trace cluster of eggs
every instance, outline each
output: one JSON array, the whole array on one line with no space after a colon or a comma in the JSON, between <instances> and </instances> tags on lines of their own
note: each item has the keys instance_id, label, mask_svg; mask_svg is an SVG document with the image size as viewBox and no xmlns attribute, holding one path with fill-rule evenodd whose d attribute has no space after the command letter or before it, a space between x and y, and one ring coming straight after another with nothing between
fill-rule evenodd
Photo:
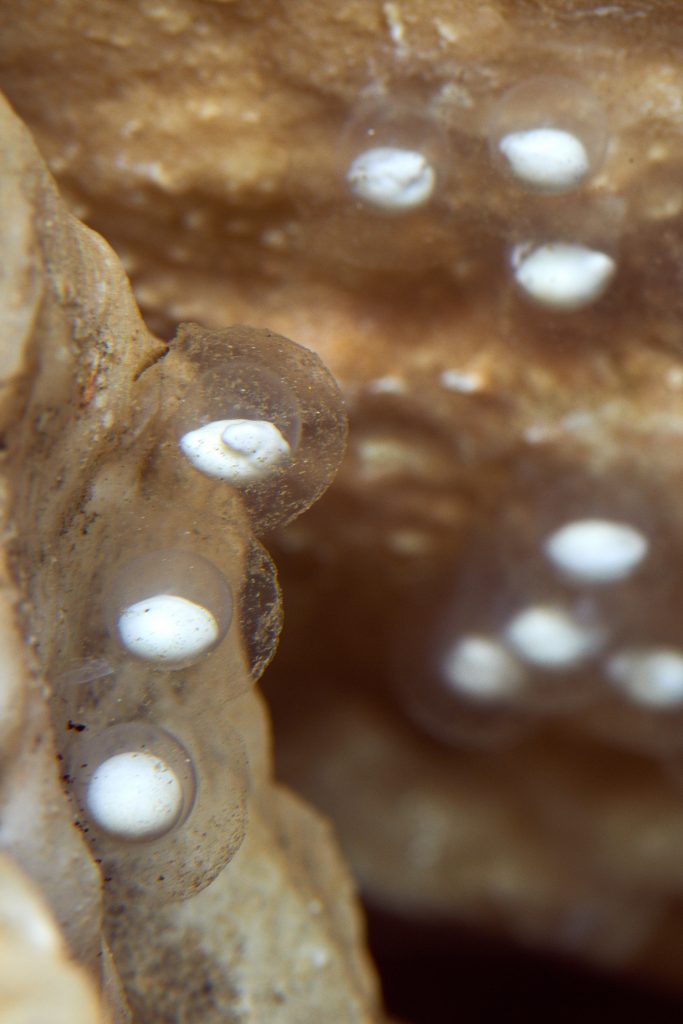
<instances>
[{"instance_id":1,"label":"cluster of eggs","mask_svg":"<svg viewBox=\"0 0 683 1024\"><path fill-rule=\"evenodd\" d=\"M546 465L531 477L525 462L515 485L514 473L506 502L478 522L456 566L450 567L439 581L431 581L431 595L418 593L412 607L418 629L405 630L394 675L400 699L411 718L440 740L458 746L494 746L518 740L542 721L570 714L588 730L629 748L670 758L681 745L676 735L683 711L683 648L677 611L680 586L677 575L666 571L672 556L663 546L663 538L671 535L671 523L664 520L658 494L642 480L632 479L629 486L576 471L556 472ZM426 609L438 593L443 612L436 626L420 619L420 604ZM658 609L657 616L643 615L644 602Z\"/></svg>"},{"instance_id":2,"label":"cluster of eggs","mask_svg":"<svg viewBox=\"0 0 683 1024\"><path fill-rule=\"evenodd\" d=\"M420 605L432 606L438 581L409 608L419 633L402 621L395 676L399 693L412 718L445 742L468 745L495 744L525 734L539 717L591 708L592 728L641 749L660 751L673 731L661 723L683 709L683 648L667 609L652 636L640 627L638 613L645 591L655 597L662 552L650 508L621 509L617 481L612 495L605 495L603 484L584 480L582 500L545 518L537 511L548 504L547 485L561 493L566 481L552 469L543 494L524 496L516 522L509 510L474 527L479 536L454 568L443 588L444 615L437 631L420 615ZM513 87L492 105L487 119L489 164L506 188L526 194L525 213L511 231L520 233L507 252L507 268L516 289L533 305L561 314L584 310L605 295L618 267L609 229L595 218L586 185L595 181L604 163L608 142L605 111L593 92L576 79L549 75L527 79ZM345 187L362 208L384 218L408 217L435 202L451 176L446 131L426 114L371 103L357 116L344 141ZM496 548L496 536L516 546L515 555ZM571 209L561 199L574 192ZM531 216L527 197L536 196Z\"/></svg>"},{"instance_id":3,"label":"cluster of eggs","mask_svg":"<svg viewBox=\"0 0 683 1024\"><path fill-rule=\"evenodd\" d=\"M544 76L527 80L511 89L498 103L489 117L489 145L493 164L505 178L528 192L555 198L579 189L597 174L604 160L607 145L606 118L601 105L593 93L579 82L559 76ZM362 206L388 216L408 215L433 201L449 173L449 149L442 130L426 116L371 104L367 110L362 109L347 132L343 145L346 187ZM559 312L574 312L589 306L604 294L618 269L610 243L599 249L578 236L580 229L561 223L556 227L545 225L539 231L548 237L521 237L510 249L507 262L514 283L523 296L540 307Z\"/></svg>"},{"instance_id":4,"label":"cluster of eggs","mask_svg":"<svg viewBox=\"0 0 683 1024\"><path fill-rule=\"evenodd\" d=\"M273 563L252 535L290 519L307 507L329 483L344 448L345 422L338 389L316 355L271 332L241 327L212 332L186 324L143 385L155 401L146 414L150 441L135 439L145 463L126 478L124 457L102 467L90 488L88 522L96 522L99 507L106 501L109 533L91 539L92 525L82 528L82 551L91 543L99 597L65 589L63 619L74 624L51 659L52 705L67 781L79 809L79 820L108 879L147 894L157 890L163 898L179 898L207 885L237 850L244 835L249 772L238 729L233 725L230 703L256 681L273 654L282 617ZM210 528L218 521L224 528L221 536ZM116 540L105 550L112 528Z\"/></svg>"}]
</instances>

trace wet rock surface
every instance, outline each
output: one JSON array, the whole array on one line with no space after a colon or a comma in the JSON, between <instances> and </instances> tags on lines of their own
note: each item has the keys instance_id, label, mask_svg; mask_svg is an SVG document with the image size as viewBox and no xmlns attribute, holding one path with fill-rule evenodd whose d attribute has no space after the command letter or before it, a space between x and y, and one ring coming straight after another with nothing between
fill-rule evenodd
<instances>
[{"instance_id":1,"label":"wet rock surface","mask_svg":"<svg viewBox=\"0 0 683 1024\"><path fill-rule=\"evenodd\" d=\"M347 851L369 893L389 906L443 911L525 941L612 963L638 960L651 972L672 977L680 944L680 675L683 548L680 457L683 336L681 324L681 70L675 58L683 21L676 3L567 3L407 4L220 3L179 1L141 4L123 18L118 4L24 6L3 35L0 81L31 128L76 213L103 233L123 258L148 324L167 339L181 320L265 325L319 352L344 389L351 421L349 453L332 490L313 511L274 539L287 597L286 649L269 674L283 774L336 819ZM648 551L643 560L607 583L579 577L547 556L549 540L563 529L594 520L635 531ZM386 196L400 193L397 167L353 192L352 161L377 147L424 157L435 181L423 203L388 213ZM540 165L529 132L560 131L550 155L575 154L571 174ZM574 545L568 562L575 567L587 553Z\"/></svg>"}]
</instances>

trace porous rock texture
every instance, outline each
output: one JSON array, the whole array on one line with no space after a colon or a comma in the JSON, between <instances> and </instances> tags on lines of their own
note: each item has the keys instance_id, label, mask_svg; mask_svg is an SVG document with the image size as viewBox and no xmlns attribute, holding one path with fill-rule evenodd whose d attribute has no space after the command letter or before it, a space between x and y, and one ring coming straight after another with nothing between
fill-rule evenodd
<instances>
[{"instance_id":1,"label":"porous rock texture","mask_svg":"<svg viewBox=\"0 0 683 1024\"><path fill-rule=\"evenodd\" d=\"M39 1019L80 1024L138 1021L373 1021L382 1019L349 879L327 826L313 811L272 782L269 731L262 701L250 685L249 668L273 653L279 604L270 561L255 540L241 498L229 488L218 492L202 479L166 476L181 458L168 435L170 410L194 366L183 361L197 326L172 350L146 330L121 265L108 244L68 213L26 129L3 99L0 109L0 204L2 384L0 414L3 435L2 514L4 545L1 599L0 751L0 1017L9 1024ZM89 610L102 606L97 583L123 547L128 557L151 536L156 544L207 545L233 587L237 614L220 662L209 660L173 680L128 666L107 647L108 669L90 657L89 644L106 644L101 626L93 627ZM178 837L128 849L93 834L68 788L79 780L78 743L105 726L136 719L174 729L194 755L199 787L194 809ZM330 382L327 437L343 444L343 419ZM249 583L263 581L258 617L238 616ZM315 358L282 339L276 344L314 373L326 374ZM195 849L191 824L202 805L206 830ZM332 453L319 481L327 478L336 458ZM243 327L228 338L253 336ZM163 861L169 877L155 877Z\"/></svg>"},{"instance_id":2,"label":"porous rock texture","mask_svg":"<svg viewBox=\"0 0 683 1024\"><path fill-rule=\"evenodd\" d=\"M31 1020L51 1020L58 1024L91 1024L105 1019L95 985L83 969L74 963L51 913L39 891L11 858L3 854L0 869L0 946L1 950L0 997L3 1019L9 1024L19 1024Z\"/></svg>"},{"instance_id":3,"label":"porous rock texture","mask_svg":"<svg viewBox=\"0 0 683 1024\"><path fill-rule=\"evenodd\" d=\"M597 666L570 682L584 695L578 706L551 710L464 708L450 740L422 693L433 669L442 622L458 621L457 579L466 578L473 605L505 618L516 600L543 601L549 589L538 560L541 540L565 513L635 519L656 544L650 572L613 597L605 614L620 639L678 647L683 547L680 446L683 351L680 250L683 237L682 10L674 0L598 4L584 0L367 2L320 0L145 0L138 4L27 1L19 11L6 0L0 50L0 81L31 128L76 212L104 234L122 256L149 324L166 337L181 319L266 324L320 352L345 390L351 417L350 456L328 497L278 540L288 597L289 639L273 678L284 771L339 820L346 848L370 893L388 904L479 921L522 939L614 962L636 956L652 970L673 975L681 947L679 852L683 805L675 775L682 727L678 706L659 713L632 705L599 680ZM561 198L533 195L501 176L489 150L489 127L501 95L531 77L560 75L589 87L605 110L606 160L584 187ZM367 125L368 109L404 120L436 155L439 188L431 205L402 218L379 215L352 202L344 183L347 156ZM506 261L509 246L530 239L568 237L611 253L618 275L602 300L571 317L539 310L517 295ZM406 674L415 682L406 701Z\"/></svg>"}]
</instances>

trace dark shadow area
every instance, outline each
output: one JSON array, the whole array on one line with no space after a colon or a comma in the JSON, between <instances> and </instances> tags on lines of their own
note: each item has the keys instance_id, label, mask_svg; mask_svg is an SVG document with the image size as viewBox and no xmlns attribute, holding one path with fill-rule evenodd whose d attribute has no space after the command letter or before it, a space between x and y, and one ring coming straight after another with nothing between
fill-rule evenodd
<instances>
[{"instance_id":1,"label":"dark shadow area","mask_svg":"<svg viewBox=\"0 0 683 1024\"><path fill-rule=\"evenodd\" d=\"M502 1021L547 1021L556 1024L603 1024L607 1021L623 1024L678 1024L683 1018L683 1000L649 986L638 978L596 971L575 962L520 948L457 926L408 920L366 904L369 945L382 979L387 1011L403 1024L498 1024Z\"/></svg>"}]
</instances>

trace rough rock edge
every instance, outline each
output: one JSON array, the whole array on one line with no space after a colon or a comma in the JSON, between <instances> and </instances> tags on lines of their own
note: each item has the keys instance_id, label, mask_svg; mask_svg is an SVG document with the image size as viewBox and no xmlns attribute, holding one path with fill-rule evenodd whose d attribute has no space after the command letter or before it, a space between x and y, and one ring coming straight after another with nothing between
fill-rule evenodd
<instances>
[{"instance_id":1,"label":"rough rock edge","mask_svg":"<svg viewBox=\"0 0 683 1024\"><path fill-rule=\"evenodd\" d=\"M51 395L54 409L94 397L107 375L100 373L123 359L142 368L156 359L164 347L144 329L119 262L103 241L66 213L26 131L4 103L0 111L3 139L2 245L8 267L0 294L5 315L0 342L3 368L0 423L6 430L8 452L3 507L6 542L14 540L8 517L13 473L28 472L12 460L12 441L29 394ZM316 816L267 784L254 791L252 822L245 849L216 881L228 891L220 910L230 918L230 896L248 891L253 916L245 918L243 906L234 912L235 949L203 936L200 897L166 907L179 937L185 921L200 939L199 956L212 971L225 974L218 1019L261 1020L264 1007L258 989L272 993L281 1013L272 1020L372 1021L379 1019L376 986L360 943L360 929L348 878ZM100 880L79 833L73 828L72 811L60 787L38 658L21 636L28 617L4 561L1 627L7 636L0 701L3 757L1 846L10 857L21 861L50 904L74 957L93 971L100 957ZM263 714L256 696L248 695L236 701L239 724L252 723L247 745L261 761L258 749L263 740ZM126 1020L113 967L105 950L103 987L118 1019ZM125 415L127 394L119 393L100 403L102 435L109 428L111 413ZM150 991L162 993L168 978L141 976L145 1019L163 1019L154 1010L150 1016ZM131 914L118 914L118 932L125 928L138 954L144 925ZM315 943L305 978L301 976L301 944L289 941L293 922L298 939ZM31 424L37 445L50 443L50 424ZM105 1011L80 1002L84 1021L105 1020ZM260 943L270 950L268 958L255 962L249 948ZM178 967L189 957L182 947L174 948ZM204 897L215 909L218 895L211 886ZM135 972L124 971L129 989L135 985ZM81 970L78 992L86 992L88 983ZM283 929L270 931L273 913ZM284 900L290 904L290 916L281 916ZM263 765L257 765L256 778L263 778ZM232 955L241 955L238 972Z\"/></svg>"}]
</instances>

